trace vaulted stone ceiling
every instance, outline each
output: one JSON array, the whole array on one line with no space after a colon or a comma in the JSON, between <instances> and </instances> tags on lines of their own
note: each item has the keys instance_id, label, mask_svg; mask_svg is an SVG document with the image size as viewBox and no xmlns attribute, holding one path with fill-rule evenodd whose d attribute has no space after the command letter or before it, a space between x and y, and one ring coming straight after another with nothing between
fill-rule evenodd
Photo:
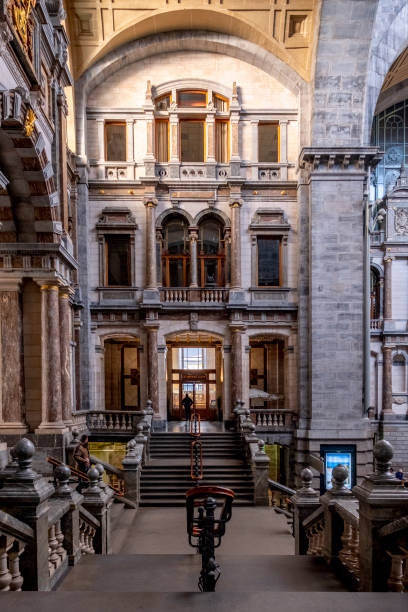
<instances>
[{"instance_id":1,"label":"vaulted stone ceiling","mask_svg":"<svg viewBox=\"0 0 408 612\"><path fill-rule=\"evenodd\" d=\"M79 77L90 65L118 46L135 39L162 32L180 29L210 30L239 36L264 47L295 69L304 79L309 80L311 73L313 42L320 4L319 0L65 0L68 32L71 40L72 66L75 78Z\"/></svg>"}]
</instances>

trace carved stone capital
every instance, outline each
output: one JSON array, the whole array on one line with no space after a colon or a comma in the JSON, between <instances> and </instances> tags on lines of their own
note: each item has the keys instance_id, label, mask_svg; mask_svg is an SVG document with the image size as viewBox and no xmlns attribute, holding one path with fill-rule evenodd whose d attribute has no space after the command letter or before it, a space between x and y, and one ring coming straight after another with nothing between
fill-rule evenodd
<instances>
[{"instance_id":1,"label":"carved stone capital","mask_svg":"<svg viewBox=\"0 0 408 612\"><path fill-rule=\"evenodd\" d=\"M157 198L148 196L145 196L144 199L144 205L147 207L152 207L156 208L158 204L158 202Z\"/></svg>"}]
</instances>

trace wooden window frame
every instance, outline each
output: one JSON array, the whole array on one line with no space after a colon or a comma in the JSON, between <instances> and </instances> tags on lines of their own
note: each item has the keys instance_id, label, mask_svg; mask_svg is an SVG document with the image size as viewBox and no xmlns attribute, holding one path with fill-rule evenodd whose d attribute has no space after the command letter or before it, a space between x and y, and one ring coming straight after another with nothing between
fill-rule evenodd
<instances>
[{"instance_id":1,"label":"wooden window frame","mask_svg":"<svg viewBox=\"0 0 408 612\"><path fill-rule=\"evenodd\" d=\"M215 122L215 153L217 153L217 132L216 125L220 123L226 123L227 125L227 160L224 162L220 162L216 159L217 164L218 163L223 163L228 164L230 160L230 123L229 119L216 119Z\"/></svg>"},{"instance_id":2,"label":"wooden window frame","mask_svg":"<svg viewBox=\"0 0 408 612\"><path fill-rule=\"evenodd\" d=\"M258 156L257 154L258 159L258 163L263 164L269 164L280 163L280 126L279 122L275 121L259 121L257 126L258 132ZM273 125L277 126L277 137L278 135L277 144L277 160L273 162L269 161L264 161L260 159L259 130L262 125Z\"/></svg>"},{"instance_id":3,"label":"wooden window frame","mask_svg":"<svg viewBox=\"0 0 408 612\"><path fill-rule=\"evenodd\" d=\"M196 89L179 89L181 90L177 90L176 96L177 106L181 109L204 109L207 107L208 103L208 90ZM180 104L179 95L183 93L196 93L205 94L205 104L202 106L184 106Z\"/></svg>"},{"instance_id":4,"label":"wooden window frame","mask_svg":"<svg viewBox=\"0 0 408 612\"><path fill-rule=\"evenodd\" d=\"M224 113L228 113L229 111L230 102L229 99L221 94L213 92L213 103L215 108L215 99L218 98L226 102L227 103L227 107L226 111L221 111L217 110L217 112Z\"/></svg>"},{"instance_id":5,"label":"wooden window frame","mask_svg":"<svg viewBox=\"0 0 408 612\"><path fill-rule=\"evenodd\" d=\"M166 112L168 112L168 108L167 110L160 110L156 108L156 104L161 100L166 97L169 97L170 99L169 106L171 105L172 101L172 95L171 91L166 93L165 93L158 96L154 99L154 106L155 112L161 113Z\"/></svg>"},{"instance_id":6,"label":"wooden window frame","mask_svg":"<svg viewBox=\"0 0 408 612\"><path fill-rule=\"evenodd\" d=\"M156 128L157 123L167 123L167 136L168 140L167 145L167 161L165 162L156 162L159 163L168 163L170 159L170 122L168 118L156 118L155 121L155 158L157 161L158 157L158 149L159 151L158 142L158 132Z\"/></svg>"},{"instance_id":7,"label":"wooden window frame","mask_svg":"<svg viewBox=\"0 0 408 612\"><path fill-rule=\"evenodd\" d=\"M127 137L126 121L112 120L106 120L104 123L104 134L105 156L105 162L112 163L127 163L127 152L128 148ZM107 125L120 125L124 126L125 138L125 160L108 160L107 137Z\"/></svg>"}]
</instances>

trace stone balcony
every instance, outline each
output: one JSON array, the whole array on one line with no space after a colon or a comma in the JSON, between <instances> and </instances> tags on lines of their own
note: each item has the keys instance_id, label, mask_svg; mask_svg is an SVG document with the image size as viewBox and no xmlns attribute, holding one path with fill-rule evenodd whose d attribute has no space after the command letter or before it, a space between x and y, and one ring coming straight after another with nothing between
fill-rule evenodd
<instances>
[{"instance_id":1,"label":"stone balcony","mask_svg":"<svg viewBox=\"0 0 408 612\"><path fill-rule=\"evenodd\" d=\"M180 305L178 304L198 303L216 306L217 305L222 305L228 302L229 290L224 288L162 288L160 291L160 301L169 304Z\"/></svg>"},{"instance_id":2,"label":"stone balcony","mask_svg":"<svg viewBox=\"0 0 408 612\"><path fill-rule=\"evenodd\" d=\"M253 182L279 182L288 180L288 168L294 164L284 163L267 163L233 161L229 163L219 164L211 162L193 163L167 162L169 163L141 162L109 162L94 160L90 160L90 180L107 181L115 182L120 181L126 182L155 177L164 182L179 181L207 181L222 182L232 177L241 178Z\"/></svg>"}]
</instances>

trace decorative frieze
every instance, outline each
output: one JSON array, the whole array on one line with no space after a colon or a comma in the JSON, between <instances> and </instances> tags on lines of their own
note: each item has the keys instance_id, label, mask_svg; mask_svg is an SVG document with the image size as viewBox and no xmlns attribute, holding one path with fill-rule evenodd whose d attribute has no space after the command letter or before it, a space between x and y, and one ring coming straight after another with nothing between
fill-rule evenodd
<instances>
[{"instance_id":1,"label":"decorative frieze","mask_svg":"<svg viewBox=\"0 0 408 612\"><path fill-rule=\"evenodd\" d=\"M369 167L373 167L381 160L381 155L377 147L342 147L332 148L326 147L322 148L304 147L301 152L299 160L299 168L305 169L309 172L346 171L366 171Z\"/></svg>"}]
</instances>

